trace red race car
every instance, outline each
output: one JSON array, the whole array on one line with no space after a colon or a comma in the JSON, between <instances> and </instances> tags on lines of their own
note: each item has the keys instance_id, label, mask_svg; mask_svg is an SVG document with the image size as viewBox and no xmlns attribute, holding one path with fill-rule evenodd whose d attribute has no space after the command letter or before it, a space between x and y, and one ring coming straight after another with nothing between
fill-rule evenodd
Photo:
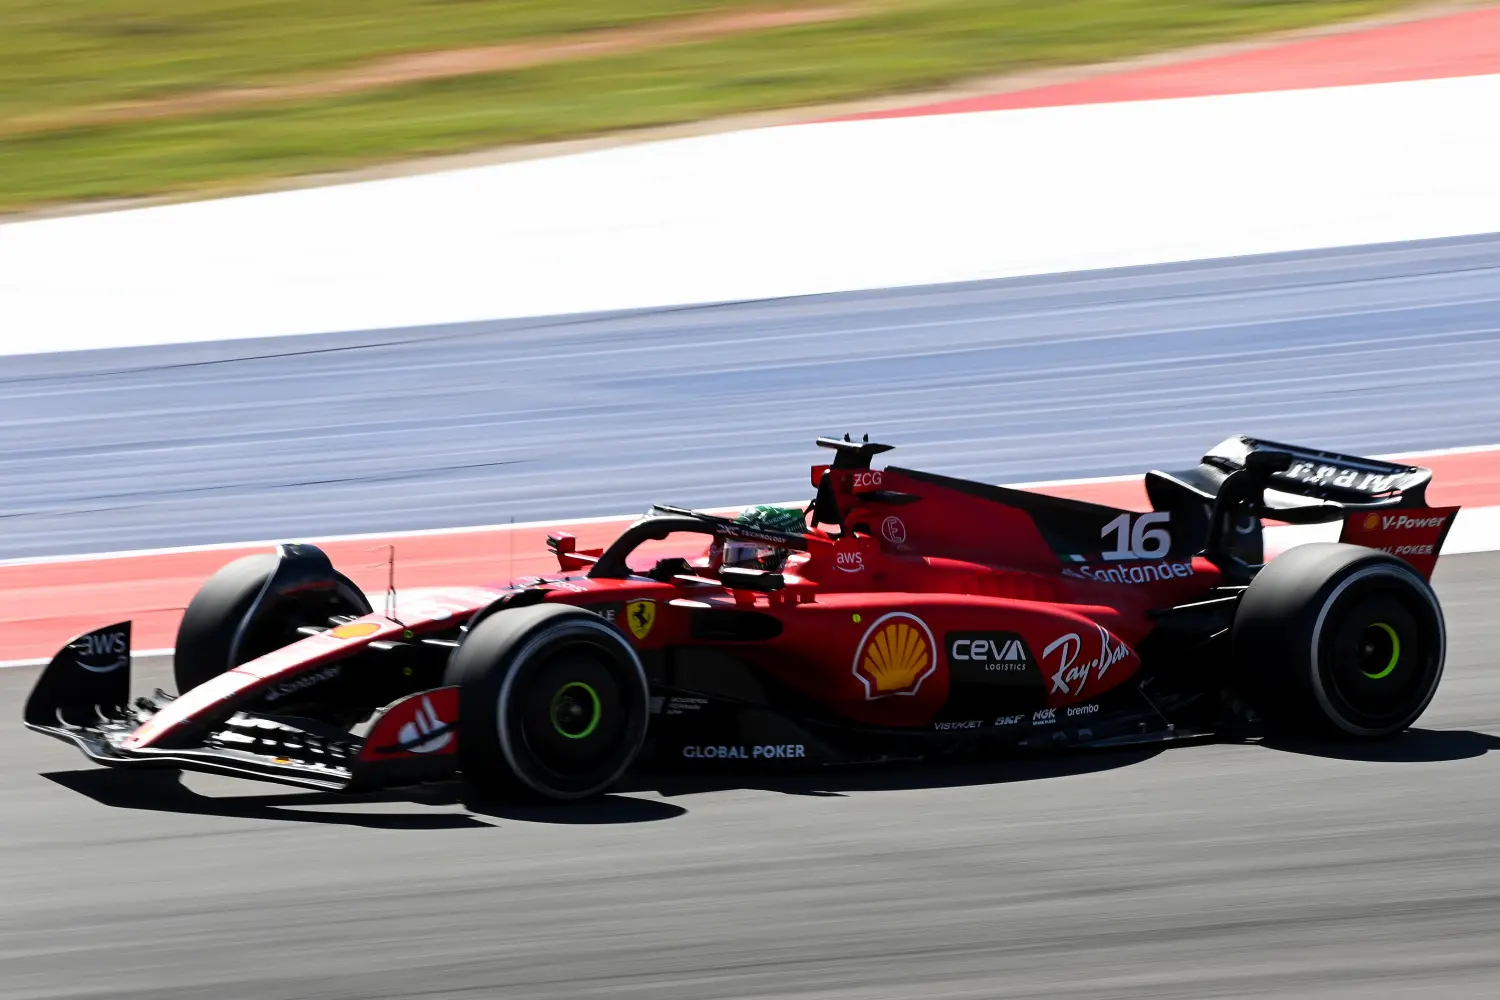
<instances>
[{"instance_id":1,"label":"red race car","mask_svg":"<svg viewBox=\"0 0 1500 1000\"><path fill-rule=\"evenodd\" d=\"M1119 745L1217 733L1237 737L1267 729L1361 739L1387 737L1413 724L1434 696L1445 658L1444 618L1428 579L1457 509L1425 506L1429 470L1238 437L1223 442L1189 470L1145 475L1152 512L1130 511L892 467L870 468L889 445L819 438L835 455L811 473L817 496L806 509L756 508L734 519L657 506L603 550L582 551L567 534L550 537L560 575L427 593L384 615L310 544L232 561L207 581L184 613L173 663L180 694L130 700L130 623L101 627L70 642L43 672L24 709L28 727L77 744L95 762L118 767L168 766L234 774L323 789L355 790L461 777L482 791L571 800L601 792L640 758L709 768L814 766L1011 749ZM1262 519L1298 524L1342 520L1342 542L1305 544L1263 561Z\"/></svg>"}]
</instances>

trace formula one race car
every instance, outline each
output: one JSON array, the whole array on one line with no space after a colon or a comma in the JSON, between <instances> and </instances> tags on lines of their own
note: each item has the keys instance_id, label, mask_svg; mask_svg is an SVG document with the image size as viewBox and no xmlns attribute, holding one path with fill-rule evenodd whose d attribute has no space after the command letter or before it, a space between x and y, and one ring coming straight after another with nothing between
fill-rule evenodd
<instances>
[{"instance_id":1,"label":"formula one race car","mask_svg":"<svg viewBox=\"0 0 1500 1000\"><path fill-rule=\"evenodd\" d=\"M1445 661L1444 618L1428 579L1458 508L1426 507L1427 470L1235 436L1186 471L1146 474L1151 512L1137 512L897 468L871 469L871 458L889 445L819 438L835 457L812 471L817 496L806 510L759 507L734 518L656 506L604 549L582 551L568 534L550 536L560 575L432 592L383 615L315 546L290 544L228 564L206 582L186 610L175 644L176 696L130 699L130 623L111 625L73 639L43 672L24 709L28 727L73 743L101 765L168 766L255 777L322 789L359 790L460 776L481 791L573 800L603 791L639 758L704 767L806 767L1022 748L1113 746L1219 733L1239 737L1266 731L1365 739L1390 736L1413 724L1433 698ZM1264 563L1262 519L1298 524L1342 520L1342 542L1302 544Z\"/></svg>"}]
</instances>

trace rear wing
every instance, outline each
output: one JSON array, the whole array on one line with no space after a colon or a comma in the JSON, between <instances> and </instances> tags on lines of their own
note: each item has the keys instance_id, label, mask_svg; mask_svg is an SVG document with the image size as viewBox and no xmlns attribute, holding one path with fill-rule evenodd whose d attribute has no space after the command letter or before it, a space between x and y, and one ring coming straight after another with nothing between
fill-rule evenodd
<instances>
[{"instance_id":1,"label":"rear wing","mask_svg":"<svg viewBox=\"0 0 1500 1000\"><path fill-rule=\"evenodd\" d=\"M1202 462L1227 474L1247 467L1251 455L1257 453L1277 453L1290 456L1288 468L1269 474L1268 487L1275 491L1345 505L1421 507L1426 505L1425 491L1433 476L1429 469L1267 441L1237 435L1226 440L1203 456Z\"/></svg>"},{"instance_id":2,"label":"rear wing","mask_svg":"<svg viewBox=\"0 0 1500 1000\"><path fill-rule=\"evenodd\" d=\"M1235 435L1206 453L1196 468L1171 472L1154 471L1147 473L1145 485L1156 509L1171 509L1188 497L1210 504L1220 496L1227 481L1237 473L1250 471L1263 489L1256 501L1260 514L1292 523L1314 523L1341 519L1348 510L1426 506L1425 492L1433 473L1428 469Z\"/></svg>"},{"instance_id":3,"label":"rear wing","mask_svg":"<svg viewBox=\"0 0 1500 1000\"><path fill-rule=\"evenodd\" d=\"M1403 537L1397 545L1382 537L1387 530L1396 531L1396 522L1385 517L1398 511L1422 512L1421 518L1402 517L1399 530L1407 533L1418 520L1446 534L1457 508L1428 509L1425 491L1433 476L1430 469L1235 435L1211 449L1194 469L1171 472L1151 471L1144 481L1154 509L1172 512L1174 529L1201 539L1201 551L1232 575L1251 575L1263 560L1261 517L1298 525L1344 521L1343 540L1394 552L1430 575L1442 537L1413 542ZM1404 546L1419 546L1418 551L1399 551Z\"/></svg>"}]
</instances>

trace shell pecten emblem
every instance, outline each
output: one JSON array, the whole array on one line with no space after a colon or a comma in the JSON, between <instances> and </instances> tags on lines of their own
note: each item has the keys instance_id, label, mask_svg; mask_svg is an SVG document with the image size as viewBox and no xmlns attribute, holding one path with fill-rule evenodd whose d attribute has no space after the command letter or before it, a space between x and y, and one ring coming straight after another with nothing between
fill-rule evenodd
<instances>
[{"instance_id":1,"label":"shell pecten emblem","mask_svg":"<svg viewBox=\"0 0 1500 1000\"><path fill-rule=\"evenodd\" d=\"M892 612L878 618L865 633L856 651L852 672L864 687L866 699L871 700L896 695L916 695L923 681L936 670L935 642L928 626L917 616L904 612Z\"/></svg>"},{"instance_id":2,"label":"shell pecten emblem","mask_svg":"<svg viewBox=\"0 0 1500 1000\"><path fill-rule=\"evenodd\" d=\"M381 626L373 622L353 622L341 625L330 630L327 634L334 638L341 639L348 639L361 638L378 632Z\"/></svg>"}]
</instances>

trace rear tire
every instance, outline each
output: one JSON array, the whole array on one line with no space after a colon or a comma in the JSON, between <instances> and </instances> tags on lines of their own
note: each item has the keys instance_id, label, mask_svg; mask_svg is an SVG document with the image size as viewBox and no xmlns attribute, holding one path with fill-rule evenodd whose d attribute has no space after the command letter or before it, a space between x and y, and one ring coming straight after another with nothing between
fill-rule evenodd
<instances>
[{"instance_id":1,"label":"rear tire","mask_svg":"<svg viewBox=\"0 0 1500 1000\"><path fill-rule=\"evenodd\" d=\"M565 802L598 794L618 780L640 752L649 718L649 688L641 662L625 638L599 615L571 606L545 604L499 611L477 624L449 660L444 683L460 687L459 755L462 772L473 787L490 794L520 794Z\"/></svg>"},{"instance_id":2,"label":"rear tire","mask_svg":"<svg viewBox=\"0 0 1500 1000\"><path fill-rule=\"evenodd\" d=\"M297 594L273 595L256 605L280 562L280 556L262 553L235 560L214 573L195 594L180 623L175 643L174 676L179 693L186 691L234 667L299 639L296 629L304 625L325 625L332 615L362 616L370 609L363 595L353 583L337 573L333 587ZM244 622L253 611L254 619Z\"/></svg>"},{"instance_id":3,"label":"rear tire","mask_svg":"<svg viewBox=\"0 0 1500 1000\"><path fill-rule=\"evenodd\" d=\"M1442 676L1446 641L1444 618L1432 588L1408 563L1384 553L1347 544L1312 544L1295 547L1268 564L1251 583L1239 605L1231 631L1236 676L1268 720L1294 736L1334 735L1365 740L1391 736L1408 728L1427 709Z\"/></svg>"}]
</instances>

